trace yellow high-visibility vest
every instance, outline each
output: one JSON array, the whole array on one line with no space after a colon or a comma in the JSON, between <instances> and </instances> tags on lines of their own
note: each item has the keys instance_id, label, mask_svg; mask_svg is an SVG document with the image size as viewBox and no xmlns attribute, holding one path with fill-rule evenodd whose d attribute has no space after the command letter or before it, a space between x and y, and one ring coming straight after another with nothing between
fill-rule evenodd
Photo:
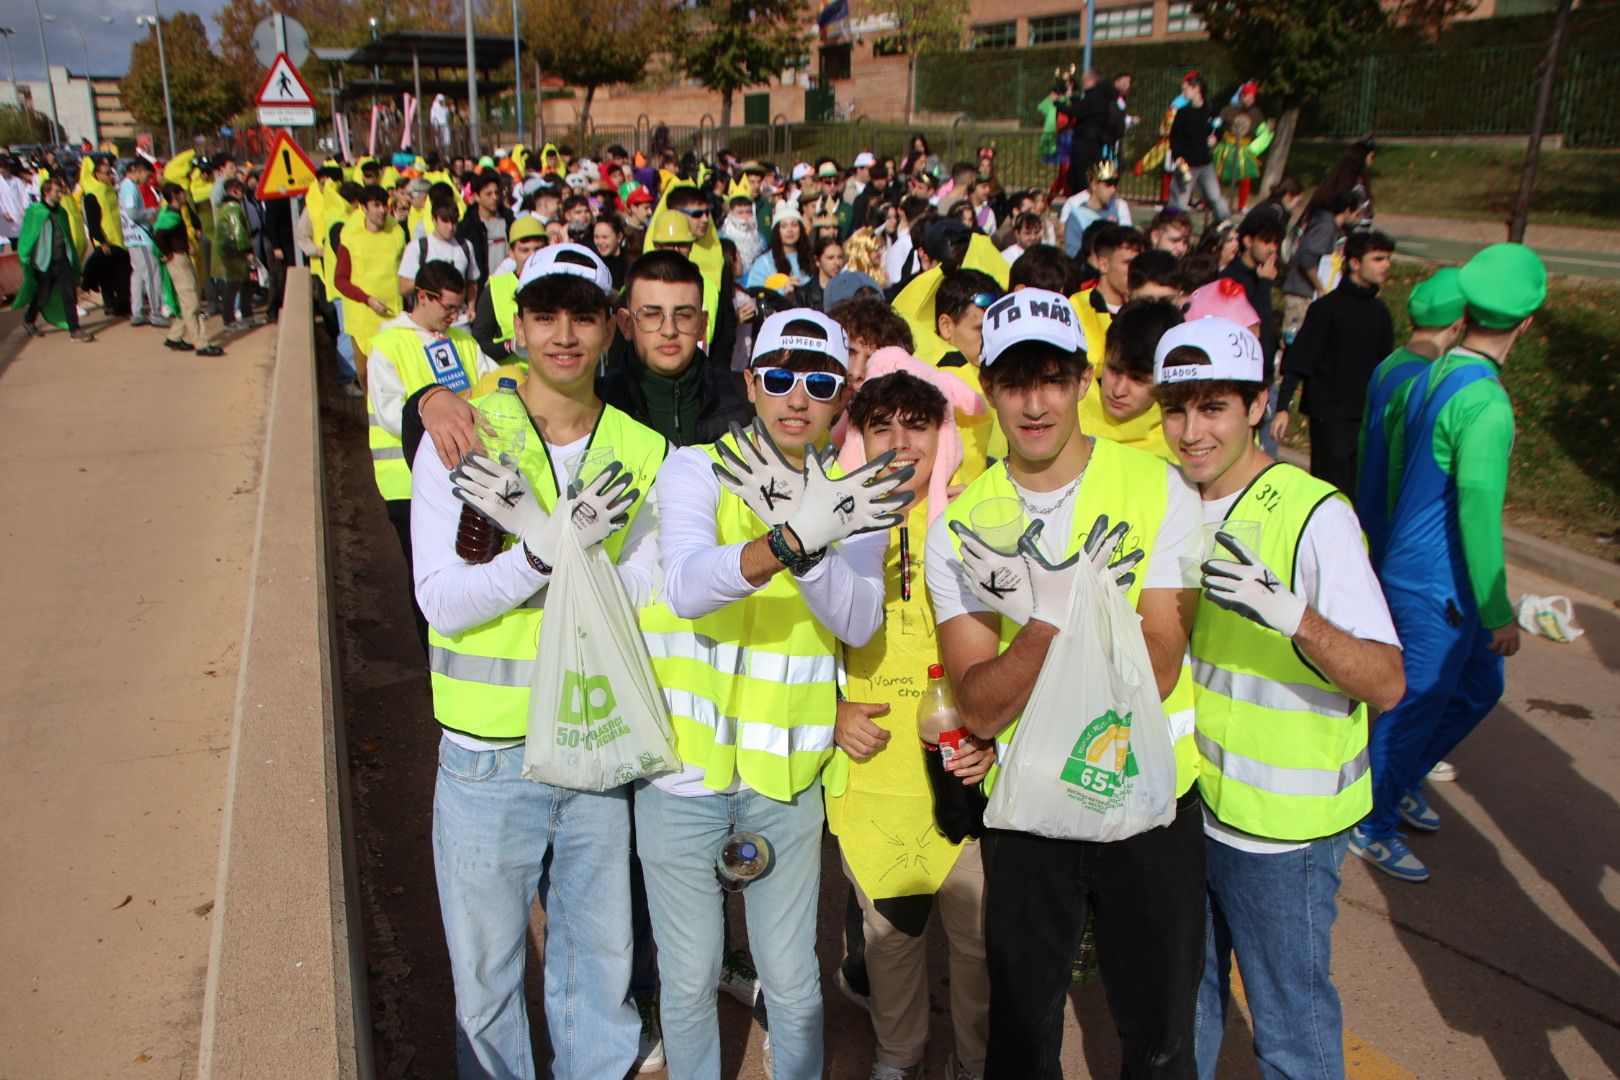
<instances>
[{"instance_id":1,"label":"yellow high-visibility vest","mask_svg":"<svg viewBox=\"0 0 1620 1080\"><path fill-rule=\"evenodd\" d=\"M1340 832L1360 820L1372 808L1367 706L1346 696L1304 657L1290 638L1201 597L1191 641L1202 798L1220 821L1245 832L1281 840L1310 840ZM1328 500L1347 498L1332 485L1288 464L1275 463L1253 480L1234 503L1225 520L1260 522L1260 557L1287 586L1296 588L1298 542L1315 511Z\"/></svg>"},{"instance_id":2,"label":"yellow high-visibility vest","mask_svg":"<svg viewBox=\"0 0 1620 1080\"><path fill-rule=\"evenodd\" d=\"M377 488L385 500L409 499L411 495L411 463L404 460L404 449L401 439L381 425L368 387L368 437ZM394 366L403 381L406 398L439 380L428 361L422 337L414 327L387 327L377 334L372 343L373 351L382 353ZM445 336L452 344L467 378L467 389L461 393L469 397L479 378L477 367L479 350L476 340L465 331L451 327Z\"/></svg>"}]
</instances>

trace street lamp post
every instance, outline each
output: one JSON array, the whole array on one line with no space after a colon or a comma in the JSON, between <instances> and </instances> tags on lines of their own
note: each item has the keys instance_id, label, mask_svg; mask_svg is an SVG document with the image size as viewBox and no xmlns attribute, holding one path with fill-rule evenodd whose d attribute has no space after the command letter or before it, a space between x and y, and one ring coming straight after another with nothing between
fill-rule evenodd
<instances>
[{"instance_id":1,"label":"street lamp post","mask_svg":"<svg viewBox=\"0 0 1620 1080\"><path fill-rule=\"evenodd\" d=\"M519 15L518 0L512 0L512 35L514 58L515 104L516 108L516 133L515 142L522 142L524 137L523 112L523 74L521 66L519 31Z\"/></svg>"},{"instance_id":2,"label":"street lamp post","mask_svg":"<svg viewBox=\"0 0 1620 1080\"><path fill-rule=\"evenodd\" d=\"M478 110L476 58L472 9L472 0L463 0L468 90L468 119L470 143L470 151L475 158L481 153Z\"/></svg>"},{"instance_id":3,"label":"street lamp post","mask_svg":"<svg viewBox=\"0 0 1620 1080\"><path fill-rule=\"evenodd\" d=\"M16 31L11 27L7 26L0 26L0 37L4 37L8 68L8 78L13 91L14 104L20 109L22 104L20 94L17 87L15 71L10 44L10 40Z\"/></svg>"},{"instance_id":4,"label":"street lamp post","mask_svg":"<svg viewBox=\"0 0 1620 1080\"><path fill-rule=\"evenodd\" d=\"M94 86L91 76L87 40L76 23L63 20L54 15L43 15L45 21L53 24L60 21L74 31L79 38L84 62L84 73L89 99L92 143L99 146L99 119ZM99 17L100 21L110 25L115 21L112 16L104 15Z\"/></svg>"},{"instance_id":5,"label":"street lamp post","mask_svg":"<svg viewBox=\"0 0 1620 1080\"><path fill-rule=\"evenodd\" d=\"M53 145L66 137L61 128L54 89L54 85L51 75L50 64L44 31L44 23L38 0L34 0L39 35L45 66L45 78L51 111L52 133L50 141Z\"/></svg>"},{"instance_id":6,"label":"street lamp post","mask_svg":"<svg viewBox=\"0 0 1620 1080\"><path fill-rule=\"evenodd\" d=\"M137 16L136 21L138 25L148 25L154 29L158 46L160 62L160 72L163 85L168 144L168 157L174 158L176 142L169 83L167 72L163 37L161 27L161 17L158 11L157 0L153 0L154 4L154 14L150 16L145 15Z\"/></svg>"}]
</instances>

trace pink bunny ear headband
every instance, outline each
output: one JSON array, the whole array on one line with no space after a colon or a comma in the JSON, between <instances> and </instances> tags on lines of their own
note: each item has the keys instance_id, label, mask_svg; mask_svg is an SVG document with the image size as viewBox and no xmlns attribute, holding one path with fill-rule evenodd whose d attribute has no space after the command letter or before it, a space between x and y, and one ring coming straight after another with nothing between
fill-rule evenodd
<instances>
[{"instance_id":1,"label":"pink bunny ear headband","mask_svg":"<svg viewBox=\"0 0 1620 1080\"><path fill-rule=\"evenodd\" d=\"M955 417L959 414L973 416L983 415L987 407L984 399L963 381L948 372L916 359L900 347L886 347L873 353L868 361L865 378L868 382L885 375L903 371L931 385L943 394L949 405L941 430L928 492L928 517L930 525L947 506L947 492L952 477L963 462L964 450ZM864 445L858 433L852 429L846 438L838 462L847 471L866 462Z\"/></svg>"}]
</instances>

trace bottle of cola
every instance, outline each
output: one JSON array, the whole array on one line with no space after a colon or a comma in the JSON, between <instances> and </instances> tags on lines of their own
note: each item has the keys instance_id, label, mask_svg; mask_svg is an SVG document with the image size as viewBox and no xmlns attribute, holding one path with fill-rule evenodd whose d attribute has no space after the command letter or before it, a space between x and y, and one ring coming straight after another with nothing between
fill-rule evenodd
<instances>
[{"instance_id":1,"label":"bottle of cola","mask_svg":"<svg viewBox=\"0 0 1620 1080\"><path fill-rule=\"evenodd\" d=\"M954 843L960 843L967 837L978 838L983 833L983 816L986 800L979 786L964 784L960 778L946 770L948 763L962 748L968 733L957 713L953 695L941 664L933 664L928 669L929 684L918 705L918 732L923 744L926 768L933 796L935 823L940 832Z\"/></svg>"}]
</instances>

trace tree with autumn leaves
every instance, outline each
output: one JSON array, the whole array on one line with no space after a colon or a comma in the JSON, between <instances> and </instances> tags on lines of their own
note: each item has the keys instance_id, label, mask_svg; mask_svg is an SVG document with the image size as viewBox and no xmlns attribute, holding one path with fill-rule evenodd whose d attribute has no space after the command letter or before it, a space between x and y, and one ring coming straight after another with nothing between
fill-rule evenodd
<instances>
[{"instance_id":1,"label":"tree with autumn leaves","mask_svg":"<svg viewBox=\"0 0 1620 1080\"><path fill-rule=\"evenodd\" d=\"M228 121L249 103L251 91L245 91L234 67L211 47L202 18L192 12L179 12L161 19L174 124L177 130L192 134L212 131ZM120 82L121 98L141 125L156 131L165 124L165 97L157 39L150 34L132 44L129 72Z\"/></svg>"}]
</instances>

